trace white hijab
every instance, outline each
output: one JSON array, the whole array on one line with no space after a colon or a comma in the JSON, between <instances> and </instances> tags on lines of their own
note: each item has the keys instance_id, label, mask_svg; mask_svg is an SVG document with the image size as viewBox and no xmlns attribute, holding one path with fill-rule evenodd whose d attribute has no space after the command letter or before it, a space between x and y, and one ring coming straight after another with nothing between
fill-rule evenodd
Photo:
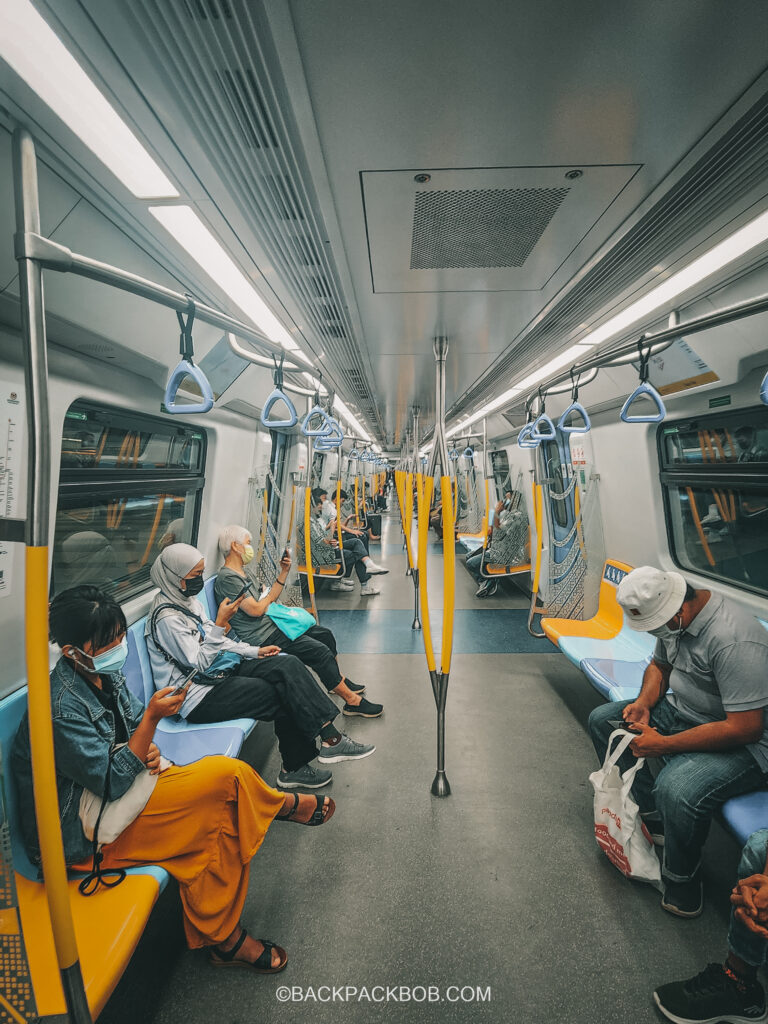
<instances>
[{"instance_id":1,"label":"white hijab","mask_svg":"<svg viewBox=\"0 0 768 1024\"><path fill-rule=\"evenodd\" d=\"M199 603L196 597L188 595L179 588L180 582L204 557L201 551L190 545L182 543L174 543L165 548L155 560L150 571L151 582L161 590L154 599L150 612L160 605L170 603L183 606L199 614Z\"/></svg>"}]
</instances>

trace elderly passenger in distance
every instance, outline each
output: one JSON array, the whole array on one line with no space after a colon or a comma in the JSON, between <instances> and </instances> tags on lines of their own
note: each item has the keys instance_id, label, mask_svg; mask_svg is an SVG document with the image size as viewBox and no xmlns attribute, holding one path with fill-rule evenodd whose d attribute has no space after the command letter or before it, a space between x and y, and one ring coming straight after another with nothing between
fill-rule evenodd
<instances>
[{"instance_id":1,"label":"elderly passenger in distance","mask_svg":"<svg viewBox=\"0 0 768 1024\"><path fill-rule=\"evenodd\" d=\"M239 922L248 888L250 862L275 817L317 826L328 820L336 807L332 800L313 795L283 794L269 787L251 767L233 757L207 757L180 768L162 759L153 739L158 721L179 711L187 695L165 685L154 694L146 709L128 690L121 670L127 657L126 620L118 603L93 586L80 586L59 593L50 604L50 632L62 653L50 676L57 791L66 863L89 871L94 844L86 836L78 811L83 790L117 801L146 769L158 779L143 810L113 841L101 846L101 870L110 873L142 864L158 864L178 880L188 947L209 947L212 962L218 966L239 965L264 973L280 972L288 960L284 949L265 940L252 939ZM18 791L23 837L32 862L41 863L34 807L27 714L23 717L10 754Z\"/></svg>"},{"instance_id":2,"label":"elderly passenger in distance","mask_svg":"<svg viewBox=\"0 0 768 1024\"><path fill-rule=\"evenodd\" d=\"M345 700L342 714L349 716L380 717L384 706L370 702L361 696L365 689L346 678L339 670L335 638L331 631L316 624L293 641L269 618L267 612L272 602L279 602L291 565L291 557L287 552L280 563L278 576L267 594L261 598L249 595L243 598L231 620L231 625L240 639L255 645L277 645L284 653L293 655L316 672L326 690L337 694ZM217 603L237 597L247 579L245 568L254 558L251 534L242 526L232 525L222 530L219 537L219 548L224 558L224 565L217 575L214 588Z\"/></svg>"},{"instance_id":3,"label":"elderly passenger in distance","mask_svg":"<svg viewBox=\"0 0 768 1024\"><path fill-rule=\"evenodd\" d=\"M328 493L320 488L315 488L311 493L313 515L310 521L310 536L313 564L321 565L341 561L341 553L334 537L335 521L326 521L323 516L323 506ZM380 589L371 581L371 574L367 569L366 561L371 561L362 542L357 537L351 537L345 542L343 558L346 566L344 578L333 582L330 589L337 591L355 590L351 576L353 568L361 585L360 596L372 596L380 593Z\"/></svg>"},{"instance_id":4,"label":"elderly passenger in distance","mask_svg":"<svg viewBox=\"0 0 768 1024\"><path fill-rule=\"evenodd\" d=\"M466 567L479 585L475 597L484 598L497 594L499 584L498 580L483 577L481 573L481 565L484 559L485 564L520 565L530 560L530 544L527 529L520 530L519 543L515 548L509 541L514 541L513 534L515 527L527 525L527 518L520 491L507 490L503 498L495 505L493 521L489 528L489 543L484 553L481 549L468 556L465 561Z\"/></svg>"},{"instance_id":5,"label":"elderly passenger in distance","mask_svg":"<svg viewBox=\"0 0 768 1024\"><path fill-rule=\"evenodd\" d=\"M321 764L365 758L374 752L375 746L359 744L339 732L332 723L339 712L301 662L290 654L281 655L279 646L258 646L226 638L230 621L243 600L221 602L214 621L208 618L196 596L203 588L204 559L201 552L187 544L174 544L165 549L152 565L151 580L160 589L149 611L145 633L156 689L181 683L193 669L197 670L179 714L194 723L218 722L242 717L273 722L283 763L276 782L283 788L319 788L331 782L332 774L328 769L317 770L308 763L317 756ZM318 757L316 743L318 735L323 743Z\"/></svg>"},{"instance_id":6,"label":"elderly passenger in distance","mask_svg":"<svg viewBox=\"0 0 768 1024\"><path fill-rule=\"evenodd\" d=\"M768 779L768 730L764 714L768 705L768 633L735 603L708 590L693 589L680 574L644 566L630 572L619 584L617 597L629 626L657 637L653 659L646 670L637 700L601 705L590 714L589 731L599 759L603 761L612 727L611 720L620 717L639 734L619 763L622 773L634 762L632 756L660 758L664 766L654 781L647 764L636 775L632 792L647 826L659 845L664 845L662 908L681 917L695 917L702 912L701 853L713 815L729 798L763 787Z\"/></svg>"}]
</instances>

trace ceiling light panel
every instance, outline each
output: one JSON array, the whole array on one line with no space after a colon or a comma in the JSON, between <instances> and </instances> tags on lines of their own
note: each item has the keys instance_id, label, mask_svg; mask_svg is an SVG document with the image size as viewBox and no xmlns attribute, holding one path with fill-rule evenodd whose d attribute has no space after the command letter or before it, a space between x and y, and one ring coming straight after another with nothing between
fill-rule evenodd
<instances>
[{"instance_id":1,"label":"ceiling light panel","mask_svg":"<svg viewBox=\"0 0 768 1024\"><path fill-rule=\"evenodd\" d=\"M28 0L3 0L0 4L0 56L124 185L136 198L176 198L180 193L98 89L51 28Z\"/></svg>"}]
</instances>

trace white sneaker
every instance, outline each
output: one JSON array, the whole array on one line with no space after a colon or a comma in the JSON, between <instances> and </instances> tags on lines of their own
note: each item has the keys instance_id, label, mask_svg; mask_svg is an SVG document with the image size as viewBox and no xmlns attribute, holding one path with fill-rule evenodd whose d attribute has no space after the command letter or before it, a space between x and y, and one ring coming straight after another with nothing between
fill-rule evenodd
<instances>
[{"instance_id":1,"label":"white sneaker","mask_svg":"<svg viewBox=\"0 0 768 1024\"><path fill-rule=\"evenodd\" d=\"M371 560L365 563L366 572L370 575L377 575L389 573L389 569L379 566Z\"/></svg>"},{"instance_id":2,"label":"white sneaker","mask_svg":"<svg viewBox=\"0 0 768 1024\"><path fill-rule=\"evenodd\" d=\"M380 588L374 584L372 580L368 580L365 584L361 585L360 592L361 596L372 596L380 593Z\"/></svg>"},{"instance_id":3,"label":"white sneaker","mask_svg":"<svg viewBox=\"0 0 768 1024\"><path fill-rule=\"evenodd\" d=\"M334 591L347 592L354 589L354 583L345 579L337 580L331 583L329 590Z\"/></svg>"}]
</instances>

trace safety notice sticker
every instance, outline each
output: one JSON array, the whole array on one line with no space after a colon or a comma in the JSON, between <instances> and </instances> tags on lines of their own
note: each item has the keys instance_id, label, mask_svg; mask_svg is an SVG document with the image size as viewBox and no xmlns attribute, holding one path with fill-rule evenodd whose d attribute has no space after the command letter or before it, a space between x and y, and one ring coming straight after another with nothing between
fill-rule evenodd
<instances>
[{"instance_id":1,"label":"safety notice sticker","mask_svg":"<svg viewBox=\"0 0 768 1024\"><path fill-rule=\"evenodd\" d=\"M676 339L668 349L649 358L649 380L661 395L668 395L718 381L720 377L694 351L683 339Z\"/></svg>"}]
</instances>

